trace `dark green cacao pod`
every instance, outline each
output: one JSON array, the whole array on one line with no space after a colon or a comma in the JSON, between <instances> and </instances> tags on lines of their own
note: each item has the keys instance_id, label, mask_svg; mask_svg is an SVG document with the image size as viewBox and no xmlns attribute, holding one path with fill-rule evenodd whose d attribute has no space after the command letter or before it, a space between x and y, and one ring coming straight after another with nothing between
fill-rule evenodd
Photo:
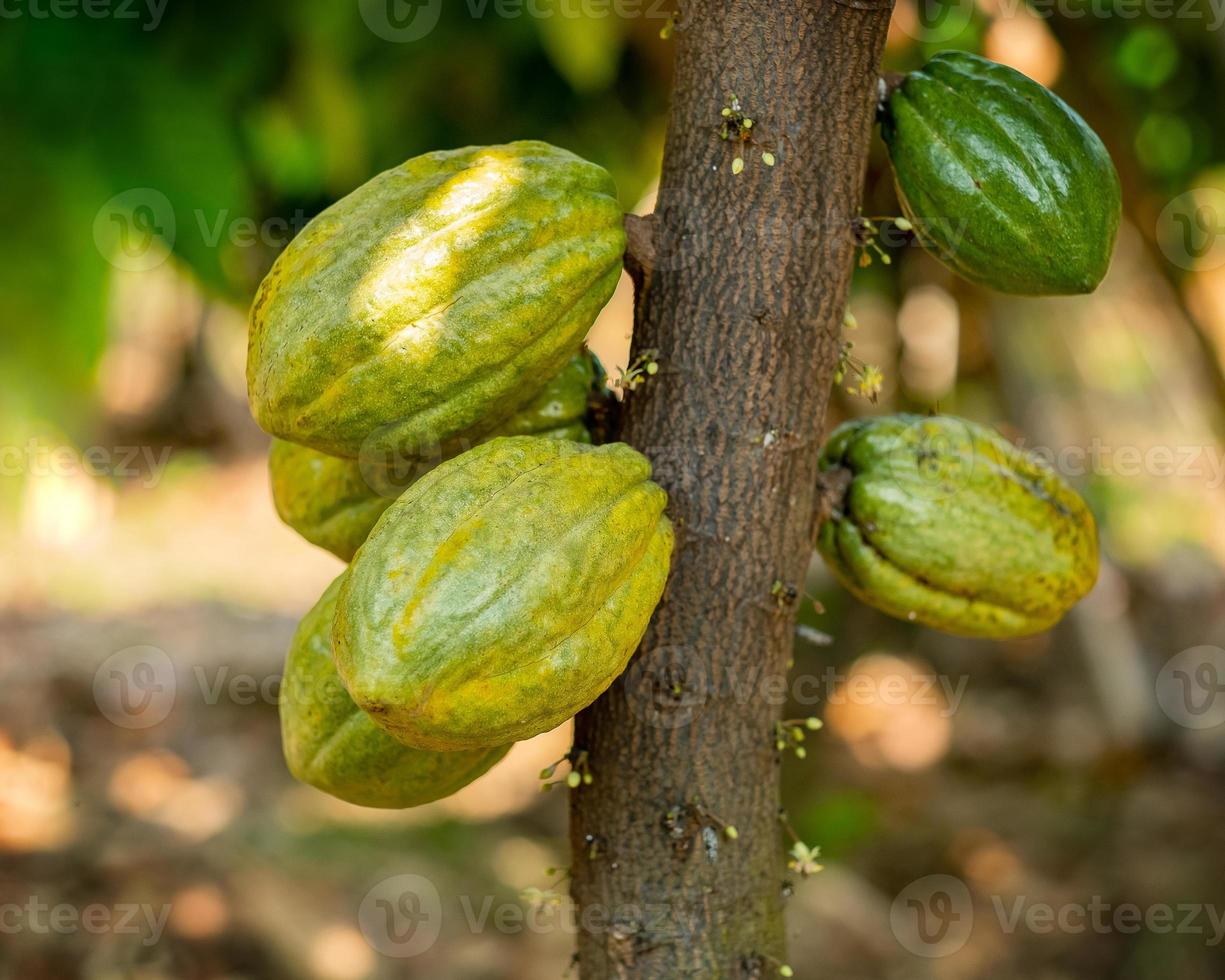
<instances>
[{"instance_id":1,"label":"dark green cacao pod","mask_svg":"<svg viewBox=\"0 0 1225 980\"><path fill-rule=\"evenodd\" d=\"M882 133L891 155L900 201L921 242L954 271L969 280L1002 292L1031 295L1074 294L1093 291L1107 272L1120 220L1120 187L1115 168L1101 140L1071 108L1048 89L1010 68L966 52L943 52L909 76L891 93L882 119Z\"/></svg>"},{"instance_id":2,"label":"dark green cacao pod","mask_svg":"<svg viewBox=\"0 0 1225 980\"><path fill-rule=\"evenodd\" d=\"M360 461L334 456L274 438L270 456L270 474L274 504L281 519L308 540L349 563L383 512L407 486L436 465L438 459L365 459ZM537 397L498 429L503 434L529 434L587 442L591 441L583 421L593 381L594 366L589 354L579 353L564 368Z\"/></svg>"},{"instance_id":3,"label":"dark green cacao pod","mask_svg":"<svg viewBox=\"0 0 1225 980\"><path fill-rule=\"evenodd\" d=\"M595 700L624 669L645 630L666 584L673 541L664 491L650 480L650 463L622 443L596 447L537 437L497 438L443 464L412 486L383 516L356 557L340 596L334 629L336 664L353 699L393 736L409 745L441 751L476 748L524 739L556 727Z\"/></svg>"},{"instance_id":4,"label":"dark green cacao pod","mask_svg":"<svg viewBox=\"0 0 1225 980\"><path fill-rule=\"evenodd\" d=\"M891 615L958 635L1003 638L1032 634L1051 627L1093 586L1099 569L1096 524L1082 499L1046 463L1020 450L986 428L958 418L898 415L847 423L834 432L821 457L822 485L834 496L832 514L819 529L818 549L838 580L862 601Z\"/></svg>"},{"instance_id":5,"label":"dark green cacao pod","mask_svg":"<svg viewBox=\"0 0 1225 980\"><path fill-rule=\"evenodd\" d=\"M313 219L282 253L261 285L252 309L248 367L249 398L256 420L272 435L335 455L357 458L366 450L413 451L414 447L442 444L458 435L483 436L530 401L564 366L611 295L620 275L625 238L615 184L604 169L542 142L517 143L427 154L379 175Z\"/></svg>"},{"instance_id":6,"label":"dark green cacao pod","mask_svg":"<svg viewBox=\"0 0 1225 980\"><path fill-rule=\"evenodd\" d=\"M487 771L507 753L510 746L442 754L403 746L372 722L352 701L341 682L332 659L331 634L336 602L345 574L336 579L300 624L289 651L281 690L280 709L283 749L290 770L297 779L350 803L378 808L404 808L420 805L451 795Z\"/></svg>"}]
</instances>

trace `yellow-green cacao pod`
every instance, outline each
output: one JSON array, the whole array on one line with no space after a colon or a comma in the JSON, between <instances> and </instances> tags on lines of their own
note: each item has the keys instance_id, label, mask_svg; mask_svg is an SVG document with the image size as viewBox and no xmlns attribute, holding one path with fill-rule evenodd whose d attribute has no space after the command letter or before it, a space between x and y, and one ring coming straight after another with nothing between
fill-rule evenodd
<instances>
[{"instance_id":1,"label":"yellow-green cacao pod","mask_svg":"<svg viewBox=\"0 0 1225 980\"><path fill-rule=\"evenodd\" d=\"M386 496L371 487L362 468L356 460L337 457L275 438L270 451L269 464L274 505L281 519L308 541L329 551L346 562L350 561L381 515L394 500L394 496Z\"/></svg>"},{"instance_id":2,"label":"yellow-green cacao pod","mask_svg":"<svg viewBox=\"0 0 1225 980\"><path fill-rule=\"evenodd\" d=\"M1033 295L1086 293L1096 288L1108 269L1120 220L1121 194L1116 170L1101 140L1075 111L1045 87L1010 68L966 52L943 52L904 79L889 97L882 119L882 134L889 149L901 203L922 244L960 276L1002 292Z\"/></svg>"},{"instance_id":3,"label":"yellow-green cacao pod","mask_svg":"<svg viewBox=\"0 0 1225 980\"><path fill-rule=\"evenodd\" d=\"M498 435L538 435L548 433L570 432L577 434L566 437L585 441L583 421L588 408L588 403L595 381L595 370L592 356L585 352L572 358L563 369L540 394L496 429Z\"/></svg>"},{"instance_id":4,"label":"yellow-green cacao pod","mask_svg":"<svg viewBox=\"0 0 1225 980\"><path fill-rule=\"evenodd\" d=\"M443 444L457 435L483 436L527 403L564 367L611 295L620 275L625 238L615 185L606 170L540 141L426 154L379 175L313 219L282 253L261 285L252 309L248 366L249 399L257 421L273 435L335 455L353 457L384 450L415 456L415 447Z\"/></svg>"},{"instance_id":5,"label":"yellow-green cacao pod","mask_svg":"<svg viewBox=\"0 0 1225 980\"><path fill-rule=\"evenodd\" d=\"M394 497L441 462L459 455L476 445L501 435L538 435L590 443L585 418L594 383L594 367L592 355L584 351L572 357L565 366L534 398L488 434L479 436L467 432L443 442L415 446L412 454L384 449L363 452L360 462L368 480L383 492Z\"/></svg>"},{"instance_id":6,"label":"yellow-green cacao pod","mask_svg":"<svg viewBox=\"0 0 1225 980\"><path fill-rule=\"evenodd\" d=\"M1096 525L1084 501L1046 463L1012 445L989 429L955 417L898 415L847 423L834 432L820 460L823 488L836 491L832 514L819 529L818 549L837 579L862 601L891 615L959 635L995 638L1020 637L1051 628L1094 584L1099 569Z\"/></svg>"},{"instance_id":7,"label":"yellow-green cacao pod","mask_svg":"<svg viewBox=\"0 0 1225 980\"><path fill-rule=\"evenodd\" d=\"M443 464L415 484L383 516L356 557L340 596L334 629L336 664L353 699L391 734L407 744L441 751L475 748L528 738L561 724L597 698L624 669L662 595L668 574L673 538L664 491L650 480L650 463L622 443L595 447L537 437L497 438Z\"/></svg>"},{"instance_id":8,"label":"yellow-green cacao pod","mask_svg":"<svg viewBox=\"0 0 1225 980\"><path fill-rule=\"evenodd\" d=\"M427 752L400 744L375 724L354 703L341 683L332 659L331 632L337 597L345 574L337 578L299 625L288 656L281 690L280 709L283 749L290 771L299 780L350 803L369 807L402 808L417 806L451 795L487 771L506 754L510 746L451 753Z\"/></svg>"},{"instance_id":9,"label":"yellow-green cacao pod","mask_svg":"<svg viewBox=\"0 0 1225 980\"><path fill-rule=\"evenodd\" d=\"M270 453L270 476L275 507L282 520L308 540L349 563L381 515L407 486L437 463L432 459L390 460L386 462L369 458L360 461L333 456L275 438ZM529 434L585 442L591 441L583 420L595 373L590 355L577 354L537 397L499 428L499 434Z\"/></svg>"}]
</instances>

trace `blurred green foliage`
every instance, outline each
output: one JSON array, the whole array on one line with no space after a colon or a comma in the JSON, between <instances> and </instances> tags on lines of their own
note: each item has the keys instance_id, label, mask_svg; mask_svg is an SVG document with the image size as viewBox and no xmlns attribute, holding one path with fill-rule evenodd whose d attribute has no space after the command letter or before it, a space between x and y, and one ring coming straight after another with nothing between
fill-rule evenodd
<instances>
[{"instance_id":1,"label":"blurred green foliage","mask_svg":"<svg viewBox=\"0 0 1225 980\"><path fill-rule=\"evenodd\" d=\"M128 16L33 17L24 6L0 30L0 216L9 232L0 243L0 383L8 407L19 406L83 439L92 420L94 378L107 341L107 315L115 271L107 255L132 235L172 238L174 259L211 293L243 308L276 252L313 214L380 170L431 149L532 137L554 141L610 168L630 208L657 172L673 42L662 40L659 17L602 15L608 5L540 2L554 16L502 16L494 3L445 2L432 32L398 44L368 24L372 11L390 16L397 0L269 2L178 0L122 7ZM1132 212L1140 201L1163 203L1225 157L1225 137L1218 122L1225 67L1213 0L1193 0L1168 19L1155 7L1110 14L1109 0L1069 0L1033 6L1065 56L1057 86L1103 134L1122 169ZM907 71L941 48L985 49L997 22L987 6L928 0L921 7L923 29L896 32L887 68ZM872 281L884 293L896 288L891 272ZM1021 0L1000 7L1005 17L1021 14Z\"/></svg>"},{"instance_id":2,"label":"blurred green foliage","mask_svg":"<svg viewBox=\"0 0 1225 980\"><path fill-rule=\"evenodd\" d=\"M565 146L610 168L631 207L653 175L666 92L666 47L655 26L608 17L474 16L468 5L447 3L435 31L420 40L393 44L366 26L356 3L218 0L167 4L159 17L142 5L128 17L54 19L23 16L6 21L0 35L0 88L6 108L0 121L0 215L9 231L0 247L0 320L5 351L0 381L9 396L73 432L89 418L93 376L106 341L108 290L113 271L103 252L129 234L155 233L172 240L174 257L210 292L244 307L275 253L314 213L377 172L427 150L535 137ZM663 51L631 51L632 33L642 46Z\"/></svg>"}]
</instances>

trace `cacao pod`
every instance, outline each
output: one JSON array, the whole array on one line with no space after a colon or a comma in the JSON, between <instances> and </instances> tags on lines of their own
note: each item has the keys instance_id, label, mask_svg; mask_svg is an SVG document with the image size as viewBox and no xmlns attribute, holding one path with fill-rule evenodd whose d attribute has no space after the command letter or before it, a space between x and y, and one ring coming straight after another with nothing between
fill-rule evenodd
<instances>
[{"instance_id":1,"label":"cacao pod","mask_svg":"<svg viewBox=\"0 0 1225 980\"><path fill-rule=\"evenodd\" d=\"M248 376L250 402L257 421L273 435L335 455L357 458L366 450L416 455L414 447L441 444L465 432L471 439L488 433L528 402L562 369L611 295L620 275L625 238L615 185L606 170L539 141L426 154L379 175L313 219L280 255L259 289L251 313Z\"/></svg>"},{"instance_id":2,"label":"cacao pod","mask_svg":"<svg viewBox=\"0 0 1225 980\"><path fill-rule=\"evenodd\" d=\"M882 116L882 134L890 152L900 202L921 243L960 276L1002 292L1033 295L1090 293L1100 283L1108 268L1120 220L1121 194L1116 170L1102 142L1077 113L1045 87L1010 68L967 52L942 52L909 76L891 93Z\"/></svg>"},{"instance_id":3,"label":"cacao pod","mask_svg":"<svg viewBox=\"0 0 1225 980\"><path fill-rule=\"evenodd\" d=\"M270 473L274 504L281 519L308 540L349 563L379 517L409 484L436 464L434 460L353 460L329 455L275 438L270 453ZM507 434L533 434L582 442L591 441L583 421L593 380L593 363L589 354L578 353L538 396L499 428Z\"/></svg>"},{"instance_id":4,"label":"cacao pod","mask_svg":"<svg viewBox=\"0 0 1225 980\"><path fill-rule=\"evenodd\" d=\"M329 551L346 562L350 561L381 515L394 500L394 496L386 496L371 487L358 461L329 455L275 438L270 451L269 462L273 499L279 517L308 541Z\"/></svg>"},{"instance_id":5,"label":"cacao pod","mask_svg":"<svg viewBox=\"0 0 1225 980\"><path fill-rule=\"evenodd\" d=\"M575 356L539 395L497 428L496 435L548 435L580 441L590 441L583 422L588 408L588 401L595 382L595 370L592 355L585 352Z\"/></svg>"},{"instance_id":6,"label":"cacao pod","mask_svg":"<svg viewBox=\"0 0 1225 980\"><path fill-rule=\"evenodd\" d=\"M646 628L666 584L673 541L664 491L650 480L650 462L625 444L595 447L537 437L503 437L444 463L416 483L384 514L357 555L339 599L334 630L336 664L351 696L378 724L407 745L442 751L484 747L524 739L556 727L596 699L623 670Z\"/></svg>"},{"instance_id":7,"label":"cacao pod","mask_svg":"<svg viewBox=\"0 0 1225 980\"><path fill-rule=\"evenodd\" d=\"M384 447L369 447L362 453L360 462L368 480L385 495L396 496L439 463L459 455L476 445L502 435L536 435L590 442L585 420L594 381L593 355L581 351L530 401L488 434L478 435L470 431L441 442L431 441L411 447L402 445L396 452Z\"/></svg>"},{"instance_id":8,"label":"cacao pod","mask_svg":"<svg viewBox=\"0 0 1225 980\"><path fill-rule=\"evenodd\" d=\"M988 429L958 418L899 415L847 423L834 432L819 461L824 489L837 489L831 515L819 529L818 549L837 579L862 601L893 616L959 635L1000 638L1028 635L1051 627L1093 586L1099 569L1096 525L1084 501L1043 461L1018 449Z\"/></svg>"},{"instance_id":9,"label":"cacao pod","mask_svg":"<svg viewBox=\"0 0 1225 980\"><path fill-rule=\"evenodd\" d=\"M483 774L506 754L510 746L451 753L437 753L411 748L398 742L371 721L350 698L337 673L332 659L331 634L334 611L345 572L330 585L314 608L302 619L289 651L281 690L280 711L283 748L289 769L297 779L348 802L368 807L403 808L424 804L451 795Z\"/></svg>"}]
</instances>

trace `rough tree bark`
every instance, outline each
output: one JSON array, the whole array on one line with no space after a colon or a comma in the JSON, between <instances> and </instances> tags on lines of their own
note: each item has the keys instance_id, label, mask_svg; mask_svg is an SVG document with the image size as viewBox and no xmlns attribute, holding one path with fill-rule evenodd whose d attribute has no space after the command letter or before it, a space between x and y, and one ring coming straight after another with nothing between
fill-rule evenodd
<instances>
[{"instance_id":1,"label":"rough tree bark","mask_svg":"<svg viewBox=\"0 0 1225 980\"><path fill-rule=\"evenodd\" d=\"M810 556L819 437L836 363L854 253L852 222L858 212L891 0L684 0L677 32L677 74L658 205L653 220L631 222L631 269L638 284L634 350L658 350L659 372L628 397L621 436L652 458L679 534L673 577L637 657L624 677L577 721L575 749L587 752L594 783L572 793L572 892L580 907L579 962L584 979L775 976L784 957L785 850L778 822L779 760L773 744L792 646L795 609L773 591L776 582L801 587ZM721 111L734 93L754 124L740 176L731 171L738 147L719 139ZM773 169L761 161L764 150L778 158Z\"/></svg>"}]
</instances>

